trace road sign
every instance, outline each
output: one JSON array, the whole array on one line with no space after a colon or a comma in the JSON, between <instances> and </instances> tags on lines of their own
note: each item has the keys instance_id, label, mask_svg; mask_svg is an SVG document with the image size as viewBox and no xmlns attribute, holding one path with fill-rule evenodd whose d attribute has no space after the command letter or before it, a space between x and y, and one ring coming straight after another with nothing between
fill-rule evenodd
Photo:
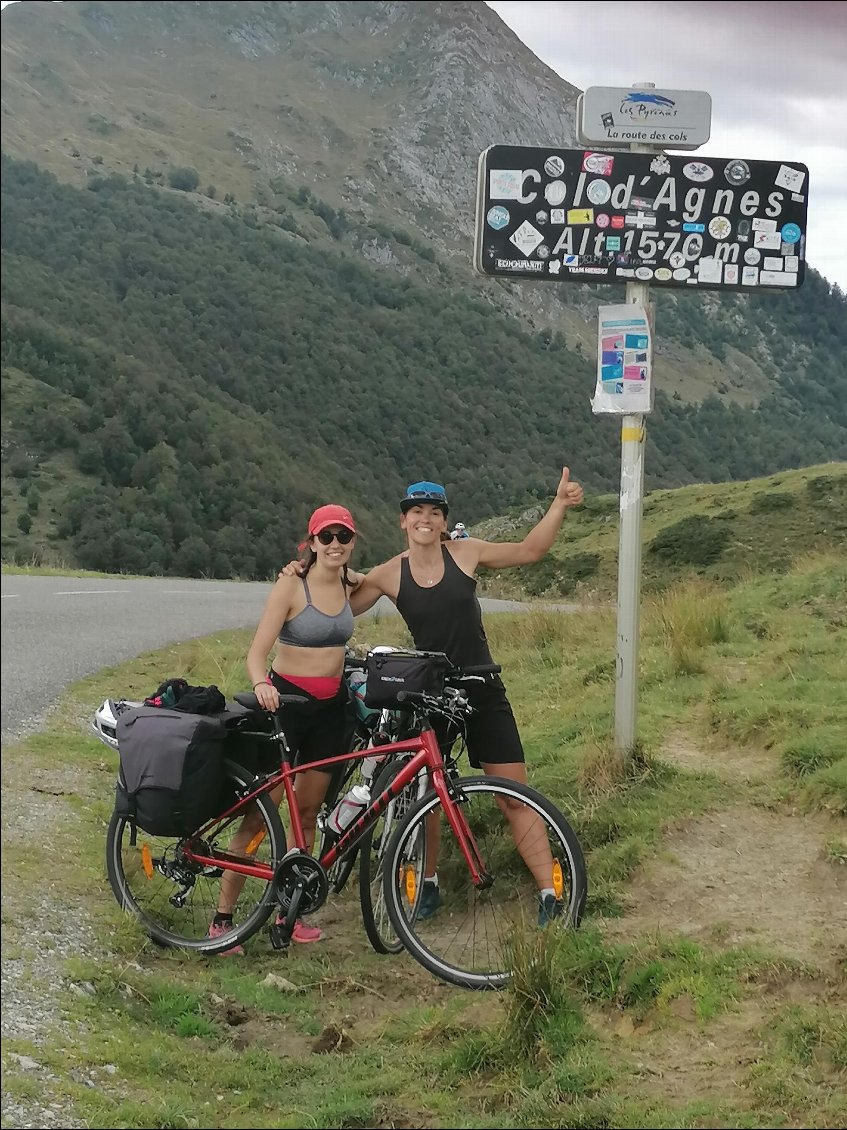
<instances>
[{"instance_id":1,"label":"road sign","mask_svg":"<svg viewBox=\"0 0 847 1130\"><path fill-rule=\"evenodd\" d=\"M590 87L577 100L577 139L584 144L609 146L650 145L658 148L695 149L709 140L711 124L711 96L704 91L681 91L640 88Z\"/></svg>"},{"instance_id":2,"label":"road sign","mask_svg":"<svg viewBox=\"0 0 847 1130\"><path fill-rule=\"evenodd\" d=\"M641 282L664 287L694 290L713 289L739 291L795 289L803 283L809 170L799 162L751 161L735 158L692 158L661 153L608 152L496 145L483 152L479 160L474 263L478 272L494 277L599 283Z\"/></svg>"}]
</instances>

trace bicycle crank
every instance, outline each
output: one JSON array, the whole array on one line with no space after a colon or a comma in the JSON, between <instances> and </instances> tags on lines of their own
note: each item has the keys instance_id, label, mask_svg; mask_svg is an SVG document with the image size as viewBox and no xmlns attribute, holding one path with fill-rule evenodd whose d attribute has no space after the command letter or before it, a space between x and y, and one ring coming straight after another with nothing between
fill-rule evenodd
<instances>
[{"instance_id":1,"label":"bicycle crank","mask_svg":"<svg viewBox=\"0 0 847 1130\"><path fill-rule=\"evenodd\" d=\"M295 850L287 853L277 867L274 875L273 886L274 896L284 914L293 911L293 916L312 913L321 907L326 900L329 889L329 881L325 870L315 858L307 853Z\"/></svg>"}]
</instances>

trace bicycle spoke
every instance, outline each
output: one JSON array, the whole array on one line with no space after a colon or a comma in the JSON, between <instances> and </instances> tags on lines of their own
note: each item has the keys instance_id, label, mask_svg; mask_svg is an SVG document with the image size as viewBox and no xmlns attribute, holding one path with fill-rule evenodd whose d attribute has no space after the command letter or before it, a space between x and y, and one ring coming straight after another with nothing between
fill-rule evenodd
<instances>
[{"instance_id":1,"label":"bicycle spoke","mask_svg":"<svg viewBox=\"0 0 847 1130\"><path fill-rule=\"evenodd\" d=\"M107 865L110 882L120 906L137 916L145 930L159 943L216 953L247 937L262 925L272 910L270 881L247 876L243 880L222 866L227 858L263 863L272 869L285 852L285 837L277 812L266 796L250 805L248 821L242 830L242 818L230 819L209 827L202 841L193 845L205 855L220 853L222 867L195 864L185 856L180 841L151 835L139 829L132 845L131 824L114 815L107 836ZM234 929L212 940L209 933L218 907L226 904L233 914ZM228 762L228 796L250 779ZM229 899L222 898L222 883Z\"/></svg>"},{"instance_id":2,"label":"bicycle spoke","mask_svg":"<svg viewBox=\"0 0 847 1130\"><path fill-rule=\"evenodd\" d=\"M402 942L398 939L387 910L384 892L385 858L394 830L405 816L412 804L426 789L426 777L422 775L413 781L388 805L379 821L362 842L360 866L360 896L364 926L373 948L379 953L398 953L402 948ZM401 766L396 763L385 765L375 780L373 791L375 797L386 790ZM420 851L418 887L422 880L423 859ZM421 850L413 844L416 853ZM403 866L412 861L404 860Z\"/></svg>"},{"instance_id":3,"label":"bicycle spoke","mask_svg":"<svg viewBox=\"0 0 847 1130\"><path fill-rule=\"evenodd\" d=\"M480 889L474 886L469 866L446 820L442 818L438 862L440 906L428 919L409 912L399 868L431 814L441 814L441 802L432 793L414 807L394 837L388 853L384 892L393 924L408 951L435 974L454 983L470 987L499 987L509 980L514 943L524 933L543 925L564 926L578 922L585 896L584 864L577 840L561 814L544 798L526 787L497 778L477 778L458 782L464 798L460 808L473 837L491 885ZM538 898L541 887L557 892L546 912Z\"/></svg>"}]
</instances>

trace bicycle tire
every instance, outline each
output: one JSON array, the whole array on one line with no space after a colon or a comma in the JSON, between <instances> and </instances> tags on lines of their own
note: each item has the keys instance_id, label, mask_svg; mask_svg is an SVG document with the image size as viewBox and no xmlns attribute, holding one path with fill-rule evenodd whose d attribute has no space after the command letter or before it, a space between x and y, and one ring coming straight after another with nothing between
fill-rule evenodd
<instances>
[{"instance_id":1,"label":"bicycle tire","mask_svg":"<svg viewBox=\"0 0 847 1130\"><path fill-rule=\"evenodd\" d=\"M232 929L216 938L209 938L208 931L216 912L222 872L212 873L180 858L180 840L173 837L156 837L138 829L136 846L130 844L132 824L115 812L110 822L106 839L106 860L109 882L119 906L136 917L146 932L157 944L211 955L223 952L241 944L260 930L276 907L272 882L253 878L246 880L234 909L236 922ZM278 811L267 794L260 794L254 802L262 815L263 835L251 855L275 867L286 851L286 836ZM228 759L224 764L225 785L223 795L244 787L253 779L253 774ZM240 818L210 826L204 838L205 843L224 847L241 822ZM177 906L171 900L179 897L181 887L186 889L184 902Z\"/></svg>"},{"instance_id":2,"label":"bicycle tire","mask_svg":"<svg viewBox=\"0 0 847 1130\"><path fill-rule=\"evenodd\" d=\"M415 801L420 799L427 788L427 777L422 773L390 802L377 823L368 830L360 844L359 883L361 908L364 928L373 949L379 954L394 954L402 951L403 944L394 931L387 913L383 889L383 872L384 862L393 832ZM383 766L377 774L371 794L376 797L385 791L402 768L402 762L395 761ZM421 873L424 864L423 851L419 850L418 854ZM408 868L409 858L408 854L402 865ZM422 872L417 885L422 887Z\"/></svg>"},{"instance_id":3,"label":"bicycle tire","mask_svg":"<svg viewBox=\"0 0 847 1130\"><path fill-rule=\"evenodd\" d=\"M541 820L552 858L551 885L561 884L555 925L578 927L588 891L584 857L578 840L563 814L539 792L509 779L487 776L458 779L453 784L459 795L459 812L472 831L492 885L479 891L472 883L471 873L454 834L444 820L438 862L442 907L423 922L403 904L409 895L401 879L400 867L407 842L417 836L418 825L424 825L428 814L442 811L441 801L432 789L418 801L395 831L388 848L384 868L384 896L393 928L412 957L438 978L467 989L505 988L511 978L512 953L516 938L530 926L528 911L537 916L533 928L539 927L538 883L533 877L513 837L497 801L519 803ZM538 859L541 849L539 826L533 822L532 842L528 831L523 846Z\"/></svg>"}]
</instances>

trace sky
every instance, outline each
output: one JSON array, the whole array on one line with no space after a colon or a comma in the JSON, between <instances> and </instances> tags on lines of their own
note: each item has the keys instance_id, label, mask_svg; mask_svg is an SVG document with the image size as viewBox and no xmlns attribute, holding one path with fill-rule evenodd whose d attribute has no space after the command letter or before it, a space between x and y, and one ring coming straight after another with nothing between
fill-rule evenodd
<instances>
[{"instance_id":1,"label":"sky","mask_svg":"<svg viewBox=\"0 0 847 1130\"><path fill-rule=\"evenodd\" d=\"M488 4L532 51L566 81L582 89L591 86L627 86L639 82L653 82L659 89L707 91L712 97L711 140L697 151L703 155L805 163L809 169L809 215L806 261L847 293L847 2L720 2L668 2L664 0L574 3L563 0L488 0Z\"/></svg>"},{"instance_id":2,"label":"sky","mask_svg":"<svg viewBox=\"0 0 847 1130\"><path fill-rule=\"evenodd\" d=\"M809 216L806 261L847 294L847 3L679 2L568 3L557 0L488 0L488 4L532 51L566 81L582 89L592 86L630 87L633 83L652 82L658 89L707 91L712 97L712 128L709 142L696 151L704 156L801 162L809 167Z\"/></svg>"}]
</instances>

